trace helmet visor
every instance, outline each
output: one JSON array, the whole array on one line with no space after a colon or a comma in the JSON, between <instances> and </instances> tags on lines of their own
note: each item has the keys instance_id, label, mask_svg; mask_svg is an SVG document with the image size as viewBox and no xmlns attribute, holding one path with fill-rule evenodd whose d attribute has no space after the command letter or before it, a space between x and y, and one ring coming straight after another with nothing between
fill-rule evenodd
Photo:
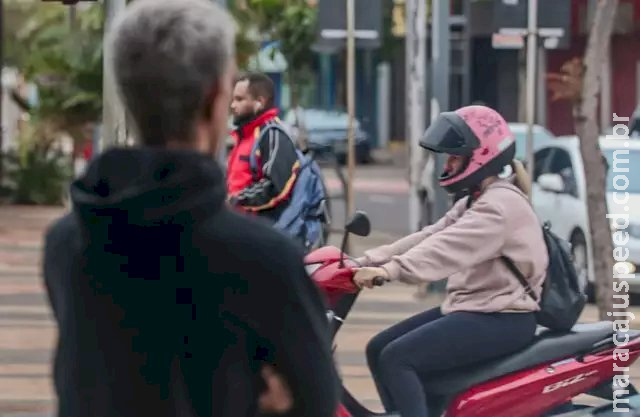
<instances>
[{"instance_id":1,"label":"helmet visor","mask_svg":"<svg viewBox=\"0 0 640 417\"><path fill-rule=\"evenodd\" d=\"M479 146L479 142L471 130L464 122L461 118L453 113L443 114L434 121L428 128L420 141L420 145L425 148L434 152L465 156L471 156L475 148Z\"/></svg>"}]
</instances>

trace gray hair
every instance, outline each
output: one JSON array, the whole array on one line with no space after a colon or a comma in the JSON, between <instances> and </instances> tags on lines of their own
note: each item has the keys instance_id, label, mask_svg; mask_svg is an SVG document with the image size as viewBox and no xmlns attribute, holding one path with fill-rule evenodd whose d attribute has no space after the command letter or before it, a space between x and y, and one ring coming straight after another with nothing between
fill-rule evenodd
<instances>
[{"instance_id":1,"label":"gray hair","mask_svg":"<svg viewBox=\"0 0 640 417\"><path fill-rule=\"evenodd\" d=\"M203 107L207 105L212 88L224 75L231 60L235 58L235 31L234 20L226 11L209 0L135 0L114 24L109 36L110 52L107 63L111 65L119 92L140 136L139 140L148 145L164 145L169 139L190 141L194 134L195 121L203 114Z\"/></svg>"}]
</instances>

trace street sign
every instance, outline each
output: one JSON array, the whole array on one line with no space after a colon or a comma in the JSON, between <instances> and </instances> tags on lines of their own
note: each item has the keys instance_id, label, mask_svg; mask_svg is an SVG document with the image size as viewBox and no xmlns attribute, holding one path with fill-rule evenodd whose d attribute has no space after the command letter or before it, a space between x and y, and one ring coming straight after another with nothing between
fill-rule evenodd
<instances>
[{"instance_id":1,"label":"street sign","mask_svg":"<svg viewBox=\"0 0 640 417\"><path fill-rule=\"evenodd\" d=\"M565 0L538 0L537 18L538 37L542 39L543 44L546 49L566 49L570 47L571 13L571 1ZM528 0L495 0L494 5L494 32L506 35L512 35L519 33L523 36L527 35L528 13Z\"/></svg>"},{"instance_id":2,"label":"street sign","mask_svg":"<svg viewBox=\"0 0 640 417\"><path fill-rule=\"evenodd\" d=\"M524 40L528 33L526 29L512 28L501 28L499 32L492 35L492 47L495 49L522 49L525 43ZM542 44L545 49L560 49L560 41L565 33L563 29L557 28L542 28L538 30L538 37L542 39Z\"/></svg>"},{"instance_id":3,"label":"street sign","mask_svg":"<svg viewBox=\"0 0 640 417\"><path fill-rule=\"evenodd\" d=\"M347 31L339 29L325 29L321 31L321 36L325 39L345 39L347 36ZM378 39L379 35L378 31L372 30L355 30L355 35L356 39L366 39L373 40Z\"/></svg>"},{"instance_id":4,"label":"street sign","mask_svg":"<svg viewBox=\"0 0 640 417\"><path fill-rule=\"evenodd\" d=\"M524 46L524 39L522 35L518 34L510 34L494 33L492 36L492 47L495 49L522 49Z\"/></svg>"},{"instance_id":5,"label":"street sign","mask_svg":"<svg viewBox=\"0 0 640 417\"><path fill-rule=\"evenodd\" d=\"M492 47L495 49L520 49L524 47L524 38L528 35L528 30L526 29L515 27L505 27L499 29L499 32L492 35ZM543 45L545 49L558 49L560 46L561 39L566 35L565 30L561 28L538 28L538 37L542 39Z\"/></svg>"},{"instance_id":6,"label":"street sign","mask_svg":"<svg viewBox=\"0 0 640 417\"><path fill-rule=\"evenodd\" d=\"M318 0L318 37L312 49L323 52L335 52L340 49L344 48L347 36L346 5L346 0ZM382 0L355 0L355 43L357 48L364 49L374 49L380 47L382 43L383 15Z\"/></svg>"}]
</instances>

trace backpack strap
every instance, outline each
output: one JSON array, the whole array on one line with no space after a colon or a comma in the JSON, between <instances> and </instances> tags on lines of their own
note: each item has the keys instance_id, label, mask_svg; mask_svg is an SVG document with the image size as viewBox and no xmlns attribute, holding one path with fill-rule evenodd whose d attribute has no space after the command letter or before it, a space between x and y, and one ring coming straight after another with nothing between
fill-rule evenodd
<instances>
[{"instance_id":1,"label":"backpack strap","mask_svg":"<svg viewBox=\"0 0 640 417\"><path fill-rule=\"evenodd\" d=\"M524 276L511 259L503 255L501 259L507 267L518 280L525 289L526 293L537 303L539 302L536 298L534 293L531 287L528 282ZM526 200L530 205L530 201L524 193L516 187L516 189L505 185L501 185L497 184L499 185L494 185L494 188L501 188L508 189L518 194Z\"/></svg>"},{"instance_id":2,"label":"backpack strap","mask_svg":"<svg viewBox=\"0 0 640 417\"><path fill-rule=\"evenodd\" d=\"M536 298L534 293L526 279L521 272L520 272L511 259L505 256L501 256L501 259L508 268L518 280L525 289L526 293L537 303L538 301Z\"/></svg>"},{"instance_id":3,"label":"backpack strap","mask_svg":"<svg viewBox=\"0 0 640 417\"><path fill-rule=\"evenodd\" d=\"M257 156L260 144L263 139L270 130L270 129L274 129L278 130L282 133L295 145L289 133L280 123L276 121L277 122L267 125L261 129L256 139L253 144L249 157L249 163L252 174L255 182L258 178L258 167Z\"/></svg>"}]
</instances>

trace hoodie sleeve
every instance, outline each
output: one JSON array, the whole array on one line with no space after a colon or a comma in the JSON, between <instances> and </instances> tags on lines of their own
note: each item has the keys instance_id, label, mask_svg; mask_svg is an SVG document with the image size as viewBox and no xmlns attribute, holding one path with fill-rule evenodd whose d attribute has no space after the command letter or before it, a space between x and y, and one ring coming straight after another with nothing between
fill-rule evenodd
<instances>
[{"instance_id":1,"label":"hoodie sleeve","mask_svg":"<svg viewBox=\"0 0 640 417\"><path fill-rule=\"evenodd\" d=\"M282 373L292 392L294 400L294 410L287 416L324 417L334 417L340 397L340 382L332 352L331 334L324 304L317 288L306 272L302 261L303 255L291 245L273 242L278 252L264 259L260 275L253 281L248 305L253 309L252 320L259 334L270 342L274 347L272 359L277 370Z\"/></svg>"},{"instance_id":2,"label":"hoodie sleeve","mask_svg":"<svg viewBox=\"0 0 640 417\"><path fill-rule=\"evenodd\" d=\"M438 221L434 224L427 226L420 231L405 237L391 244L382 246L366 251L363 258L358 259L361 264L371 266L379 266L390 261L393 256L402 254L406 252L435 233L439 232L454 223L464 211L466 199L463 199L456 204Z\"/></svg>"},{"instance_id":3,"label":"hoodie sleeve","mask_svg":"<svg viewBox=\"0 0 640 417\"><path fill-rule=\"evenodd\" d=\"M394 256L382 266L388 273L391 280L398 280L410 283L417 283L435 281L442 279L477 264L496 257L504 245L505 240L506 218L499 203L490 199L481 199L476 202L457 222L425 239L414 247L402 254Z\"/></svg>"},{"instance_id":4,"label":"hoodie sleeve","mask_svg":"<svg viewBox=\"0 0 640 417\"><path fill-rule=\"evenodd\" d=\"M266 128L269 129L259 145L260 156L262 161L262 179L239 192L235 199L235 203L248 211L262 211L276 207L280 202L287 199L290 194L297 175L299 163L295 145L289 137L277 129Z\"/></svg>"},{"instance_id":5,"label":"hoodie sleeve","mask_svg":"<svg viewBox=\"0 0 640 417\"><path fill-rule=\"evenodd\" d=\"M73 227L73 217L66 215L51 225L51 226L46 232L44 238L44 247L42 265L42 273L44 284L51 307L55 317L58 321L67 316L67 309L69 308L68 297L68 284L67 280L73 269L70 253L75 249L75 243L71 236L71 231ZM60 256L63 254L67 254L67 256Z\"/></svg>"}]
</instances>

